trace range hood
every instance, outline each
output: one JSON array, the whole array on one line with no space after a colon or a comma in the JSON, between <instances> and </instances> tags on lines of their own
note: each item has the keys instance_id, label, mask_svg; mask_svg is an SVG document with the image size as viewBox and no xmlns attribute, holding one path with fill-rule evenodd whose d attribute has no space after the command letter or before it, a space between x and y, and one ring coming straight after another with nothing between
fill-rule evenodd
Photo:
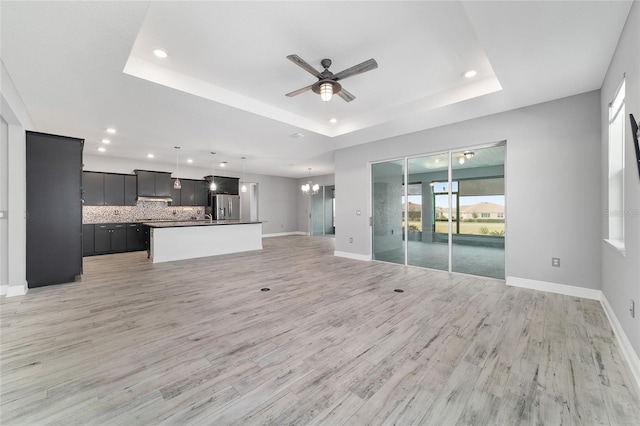
<instances>
[{"instance_id":1,"label":"range hood","mask_svg":"<svg viewBox=\"0 0 640 426\"><path fill-rule=\"evenodd\" d=\"M171 203L172 201L172 197L170 196L138 196L136 201L153 201Z\"/></svg>"}]
</instances>

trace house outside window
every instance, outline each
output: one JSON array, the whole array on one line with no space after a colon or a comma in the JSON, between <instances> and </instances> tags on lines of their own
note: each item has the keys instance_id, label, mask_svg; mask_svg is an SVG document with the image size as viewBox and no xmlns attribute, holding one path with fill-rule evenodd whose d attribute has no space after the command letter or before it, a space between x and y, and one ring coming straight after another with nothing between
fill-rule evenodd
<instances>
[{"instance_id":1,"label":"house outside window","mask_svg":"<svg viewBox=\"0 0 640 426\"><path fill-rule=\"evenodd\" d=\"M608 224L608 231L606 241L608 243L624 255L625 246L624 229L624 178L625 160L624 156L625 116L625 81L624 78L609 107L608 180L608 208L607 212Z\"/></svg>"}]
</instances>

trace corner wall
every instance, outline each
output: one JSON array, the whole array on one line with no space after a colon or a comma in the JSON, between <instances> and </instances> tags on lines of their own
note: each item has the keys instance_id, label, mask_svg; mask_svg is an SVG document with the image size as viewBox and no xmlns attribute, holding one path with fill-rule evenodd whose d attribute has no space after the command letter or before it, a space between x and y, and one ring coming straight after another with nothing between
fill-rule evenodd
<instances>
[{"instance_id":1,"label":"corner wall","mask_svg":"<svg viewBox=\"0 0 640 426\"><path fill-rule=\"evenodd\" d=\"M370 184L370 162L432 153L506 141L506 270L507 280L527 280L539 283L554 283L584 288L597 292L600 288L601 264L600 175L596 171L600 169L600 93L595 91L562 99L359 146L342 149L335 153L335 178L337 193L336 251L356 258L371 258L369 217L371 213ZM561 268L550 266L552 257L561 257Z\"/></svg>"},{"instance_id":2,"label":"corner wall","mask_svg":"<svg viewBox=\"0 0 640 426\"><path fill-rule=\"evenodd\" d=\"M633 114L636 120L640 120L640 4L637 0L633 4L601 89L601 124L600 151L601 157L600 178L603 189L599 211L602 231L599 243L602 248L602 289L606 308L608 303L611 312L607 312L612 320L615 330L616 324L621 329L615 331L620 339L623 332L626 336L629 344L627 358L635 356L635 371L636 379L640 384L640 187L640 181L630 126L629 113ZM624 227L626 254L622 255L602 240L608 236L608 131L608 107L624 75L626 79L625 120ZM629 307L631 299L635 300L636 308L635 318L631 317ZM629 359L633 369L634 363Z\"/></svg>"}]
</instances>

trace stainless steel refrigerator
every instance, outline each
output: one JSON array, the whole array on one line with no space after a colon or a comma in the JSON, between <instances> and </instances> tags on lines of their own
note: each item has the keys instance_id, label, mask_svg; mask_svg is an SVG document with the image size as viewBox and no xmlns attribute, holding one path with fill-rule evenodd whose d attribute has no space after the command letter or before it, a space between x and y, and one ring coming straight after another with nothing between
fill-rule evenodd
<instances>
[{"instance_id":1,"label":"stainless steel refrigerator","mask_svg":"<svg viewBox=\"0 0 640 426\"><path fill-rule=\"evenodd\" d=\"M214 220L240 220L240 195L212 195L212 206L210 214L212 214Z\"/></svg>"}]
</instances>

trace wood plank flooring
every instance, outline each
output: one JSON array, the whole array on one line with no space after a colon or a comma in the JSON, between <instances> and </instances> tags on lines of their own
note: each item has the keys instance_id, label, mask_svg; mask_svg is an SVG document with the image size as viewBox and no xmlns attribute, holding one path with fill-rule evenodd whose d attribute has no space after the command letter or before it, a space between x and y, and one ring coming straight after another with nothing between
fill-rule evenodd
<instances>
[{"instance_id":1,"label":"wood plank flooring","mask_svg":"<svg viewBox=\"0 0 640 426\"><path fill-rule=\"evenodd\" d=\"M264 251L152 265L144 252L85 258L85 273L81 282L30 290L26 296L0 300L1 340L0 424L5 425L114 425L171 424L249 425L259 424L332 425L466 425L575 424L639 425L640 398L599 302L505 286L502 282L376 262L364 262L334 257L332 238L282 237L264 239Z\"/></svg>"}]
</instances>

